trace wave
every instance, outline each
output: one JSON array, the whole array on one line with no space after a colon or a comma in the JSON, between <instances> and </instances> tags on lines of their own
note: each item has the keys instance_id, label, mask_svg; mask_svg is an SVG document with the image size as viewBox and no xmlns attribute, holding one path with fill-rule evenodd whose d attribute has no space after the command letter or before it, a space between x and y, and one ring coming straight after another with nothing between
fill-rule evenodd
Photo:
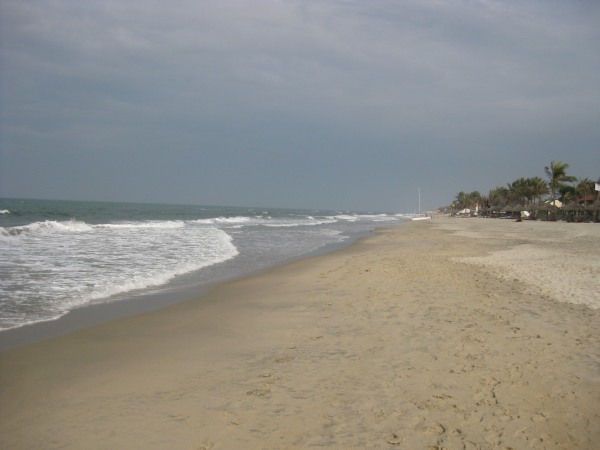
<instances>
[{"instance_id":1,"label":"wave","mask_svg":"<svg viewBox=\"0 0 600 450\"><path fill-rule=\"evenodd\" d=\"M377 214L339 214L331 216L302 216L298 218L274 218L270 216L234 216L228 217L224 216L211 218L191 220L156 220L92 224L76 220L61 221L47 220L14 227L0 227L0 237L13 237L32 234L47 234L55 232L62 233L76 233L89 232L99 229L125 230L132 229L174 229L183 228L189 225L209 225L228 228L241 228L245 226L261 226L279 228L314 226L332 224L340 221L347 222L354 222L362 220L377 222L398 220L399 215Z\"/></svg>"},{"instance_id":2,"label":"wave","mask_svg":"<svg viewBox=\"0 0 600 450\"><path fill-rule=\"evenodd\" d=\"M94 225L93 228L118 229L138 229L142 228L161 229L172 229L183 228L185 225L184 221L175 220L171 221L157 221L135 222L112 223L106 224L102 224Z\"/></svg>"},{"instance_id":3,"label":"wave","mask_svg":"<svg viewBox=\"0 0 600 450\"><path fill-rule=\"evenodd\" d=\"M346 222L368 221L375 222L394 221L399 220L397 216L383 213L381 214L340 214L332 216L305 216L298 219L282 218L273 218L269 216L243 217L220 218L210 219L203 219L192 222L198 223L221 225L225 225L231 228L241 228L245 226L254 226L259 225L274 228L281 228L311 226L333 224L341 221Z\"/></svg>"},{"instance_id":4,"label":"wave","mask_svg":"<svg viewBox=\"0 0 600 450\"><path fill-rule=\"evenodd\" d=\"M251 221L251 218L246 216L237 216L235 217L218 217L213 219L215 223L232 224L245 223Z\"/></svg>"},{"instance_id":5,"label":"wave","mask_svg":"<svg viewBox=\"0 0 600 450\"><path fill-rule=\"evenodd\" d=\"M213 236L213 244L214 248L210 255L202 255L207 259L202 260L198 258L193 261L185 264L181 264L170 270L149 275L134 275L128 278L128 280L117 285L111 284L92 293L86 298L84 303L95 300L111 297L118 294L162 285L167 283L177 276L191 272L222 262L226 261L238 255L239 251L233 243L233 238L222 230L213 230L219 234Z\"/></svg>"},{"instance_id":6,"label":"wave","mask_svg":"<svg viewBox=\"0 0 600 450\"><path fill-rule=\"evenodd\" d=\"M241 224L249 222L253 219L247 216L235 216L233 217L220 217L204 219L191 220L190 223L203 224Z\"/></svg>"},{"instance_id":7,"label":"wave","mask_svg":"<svg viewBox=\"0 0 600 450\"><path fill-rule=\"evenodd\" d=\"M326 217L317 219L311 215L301 219L274 218L270 216L235 216L233 217L219 217L207 219L201 219L189 221L189 223L198 224L219 225L237 229L246 226L286 227L312 226L335 223L337 219L330 217Z\"/></svg>"},{"instance_id":8,"label":"wave","mask_svg":"<svg viewBox=\"0 0 600 450\"><path fill-rule=\"evenodd\" d=\"M330 216L333 218L338 220L342 220L346 221L353 222L357 221L359 219L357 215L339 214L340 215Z\"/></svg>"},{"instance_id":9,"label":"wave","mask_svg":"<svg viewBox=\"0 0 600 450\"><path fill-rule=\"evenodd\" d=\"M328 216L340 221L350 222L365 221L376 222L397 221L400 217L397 215L392 215L384 213L376 214L355 214L339 214L332 216Z\"/></svg>"},{"instance_id":10,"label":"wave","mask_svg":"<svg viewBox=\"0 0 600 450\"><path fill-rule=\"evenodd\" d=\"M313 226L329 224L336 223L338 220L331 218L318 219L312 218L311 220L305 221L274 221L270 223L262 223L263 226L276 228L280 227L285 228L290 227Z\"/></svg>"},{"instance_id":11,"label":"wave","mask_svg":"<svg viewBox=\"0 0 600 450\"><path fill-rule=\"evenodd\" d=\"M397 220L397 217L393 215L389 215L384 213L382 214L361 214L360 213L359 218L363 220L368 220L376 222L389 221L393 221Z\"/></svg>"},{"instance_id":12,"label":"wave","mask_svg":"<svg viewBox=\"0 0 600 450\"><path fill-rule=\"evenodd\" d=\"M0 214L10 214L10 211L7 209L1 209L0 212Z\"/></svg>"},{"instance_id":13,"label":"wave","mask_svg":"<svg viewBox=\"0 0 600 450\"><path fill-rule=\"evenodd\" d=\"M27 225L11 227L0 227L0 236L9 237L15 237L23 235L48 234L55 232L60 233L76 233L89 232L100 229L112 229L116 230L139 229L170 229L183 228L186 224L182 221L154 221L132 222L97 224L89 224L85 222L75 220L63 221L59 221L45 220L47 221L34 222Z\"/></svg>"},{"instance_id":14,"label":"wave","mask_svg":"<svg viewBox=\"0 0 600 450\"><path fill-rule=\"evenodd\" d=\"M236 257L239 253L231 235L215 227L190 227L182 231L175 228L164 230L156 227L134 234L124 230L84 224L96 231L92 233L66 234L57 233L50 239L32 239L27 246L20 248L9 245L4 248L7 253L22 260L18 265L0 265L6 277L0 280L0 297L7 293L3 314L0 318L0 329L15 328L29 323L57 319L75 308L93 303L118 300L118 296L129 292L161 286L180 276ZM10 311L19 311L25 303L32 308L25 318L22 313L10 315ZM45 224L42 226L69 229L65 224ZM60 247L67 248L63 257L58 257L55 252Z\"/></svg>"},{"instance_id":15,"label":"wave","mask_svg":"<svg viewBox=\"0 0 600 450\"><path fill-rule=\"evenodd\" d=\"M23 234L45 234L53 232L88 232L93 230L92 226L84 222L74 220L66 221L59 221L45 220L47 221L35 222L27 225L12 227L0 227L0 235L7 237L10 236L19 236Z\"/></svg>"}]
</instances>

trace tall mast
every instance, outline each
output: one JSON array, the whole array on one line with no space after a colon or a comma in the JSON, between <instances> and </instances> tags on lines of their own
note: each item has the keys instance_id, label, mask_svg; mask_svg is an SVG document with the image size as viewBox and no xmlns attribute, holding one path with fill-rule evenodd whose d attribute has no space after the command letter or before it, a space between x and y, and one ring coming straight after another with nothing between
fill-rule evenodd
<instances>
[{"instance_id":1,"label":"tall mast","mask_svg":"<svg viewBox=\"0 0 600 450\"><path fill-rule=\"evenodd\" d=\"M419 186L418 191L418 214L421 214L421 190Z\"/></svg>"}]
</instances>

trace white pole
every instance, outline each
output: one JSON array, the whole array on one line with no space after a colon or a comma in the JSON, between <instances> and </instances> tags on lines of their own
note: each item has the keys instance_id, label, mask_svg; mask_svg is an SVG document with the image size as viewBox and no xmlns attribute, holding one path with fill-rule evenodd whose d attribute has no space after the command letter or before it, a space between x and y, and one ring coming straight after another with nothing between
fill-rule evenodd
<instances>
[{"instance_id":1,"label":"white pole","mask_svg":"<svg viewBox=\"0 0 600 450\"><path fill-rule=\"evenodd\" d=\"M418 191L418 214L421 214L421 191L419 186Z\"/></svg>"}]
</instances>

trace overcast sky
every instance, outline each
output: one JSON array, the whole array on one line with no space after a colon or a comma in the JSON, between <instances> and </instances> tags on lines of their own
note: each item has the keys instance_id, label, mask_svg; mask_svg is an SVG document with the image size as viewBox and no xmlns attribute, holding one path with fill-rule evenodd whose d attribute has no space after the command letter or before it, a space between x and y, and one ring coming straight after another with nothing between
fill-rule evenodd
<instances>
[{"instance_id":1,"label":"overcast sky","mask_svg":"<svg viewBox=\"0 0 600 450\"><path fill-rule=\"evenodd\" d=\"M458 190L484 191L522 176L544 176L543 168L553 159L567 161L574 176L600 177L600 1L476 1L413 0L409 1L280 1L0 0L0 196L372 210L414 211L417 187L421 187L425 208L449 203Z\"/></svg>"}]
</instances>

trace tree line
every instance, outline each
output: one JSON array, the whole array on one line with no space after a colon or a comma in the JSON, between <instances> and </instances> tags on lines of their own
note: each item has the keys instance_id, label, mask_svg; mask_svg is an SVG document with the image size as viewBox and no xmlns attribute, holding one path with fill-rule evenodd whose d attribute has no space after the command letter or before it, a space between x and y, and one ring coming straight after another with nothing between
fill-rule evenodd
<instances>
[{"instance_id":1,"label":"tree line","mask_svg":"<svg viewBox=\"0 0 600 450\"><path fill-rule=\"evenodd\" d=\"M490 210L504 210L508 208L526 208L538 209L543 206L552 207L562 204L566 205L573 204L586 206L594 203L598 196L595 191L595 182L587 178L578 179L577 177L567 174L568 164L560 161L553 161L545 168L546 180L537 176L530 178L521 177L504 186L499 186L490 190L486 197L477 191L469 192L459 192L450 206L451 210L455 211L478 208Z\"/></svg>"}]
</instances>

